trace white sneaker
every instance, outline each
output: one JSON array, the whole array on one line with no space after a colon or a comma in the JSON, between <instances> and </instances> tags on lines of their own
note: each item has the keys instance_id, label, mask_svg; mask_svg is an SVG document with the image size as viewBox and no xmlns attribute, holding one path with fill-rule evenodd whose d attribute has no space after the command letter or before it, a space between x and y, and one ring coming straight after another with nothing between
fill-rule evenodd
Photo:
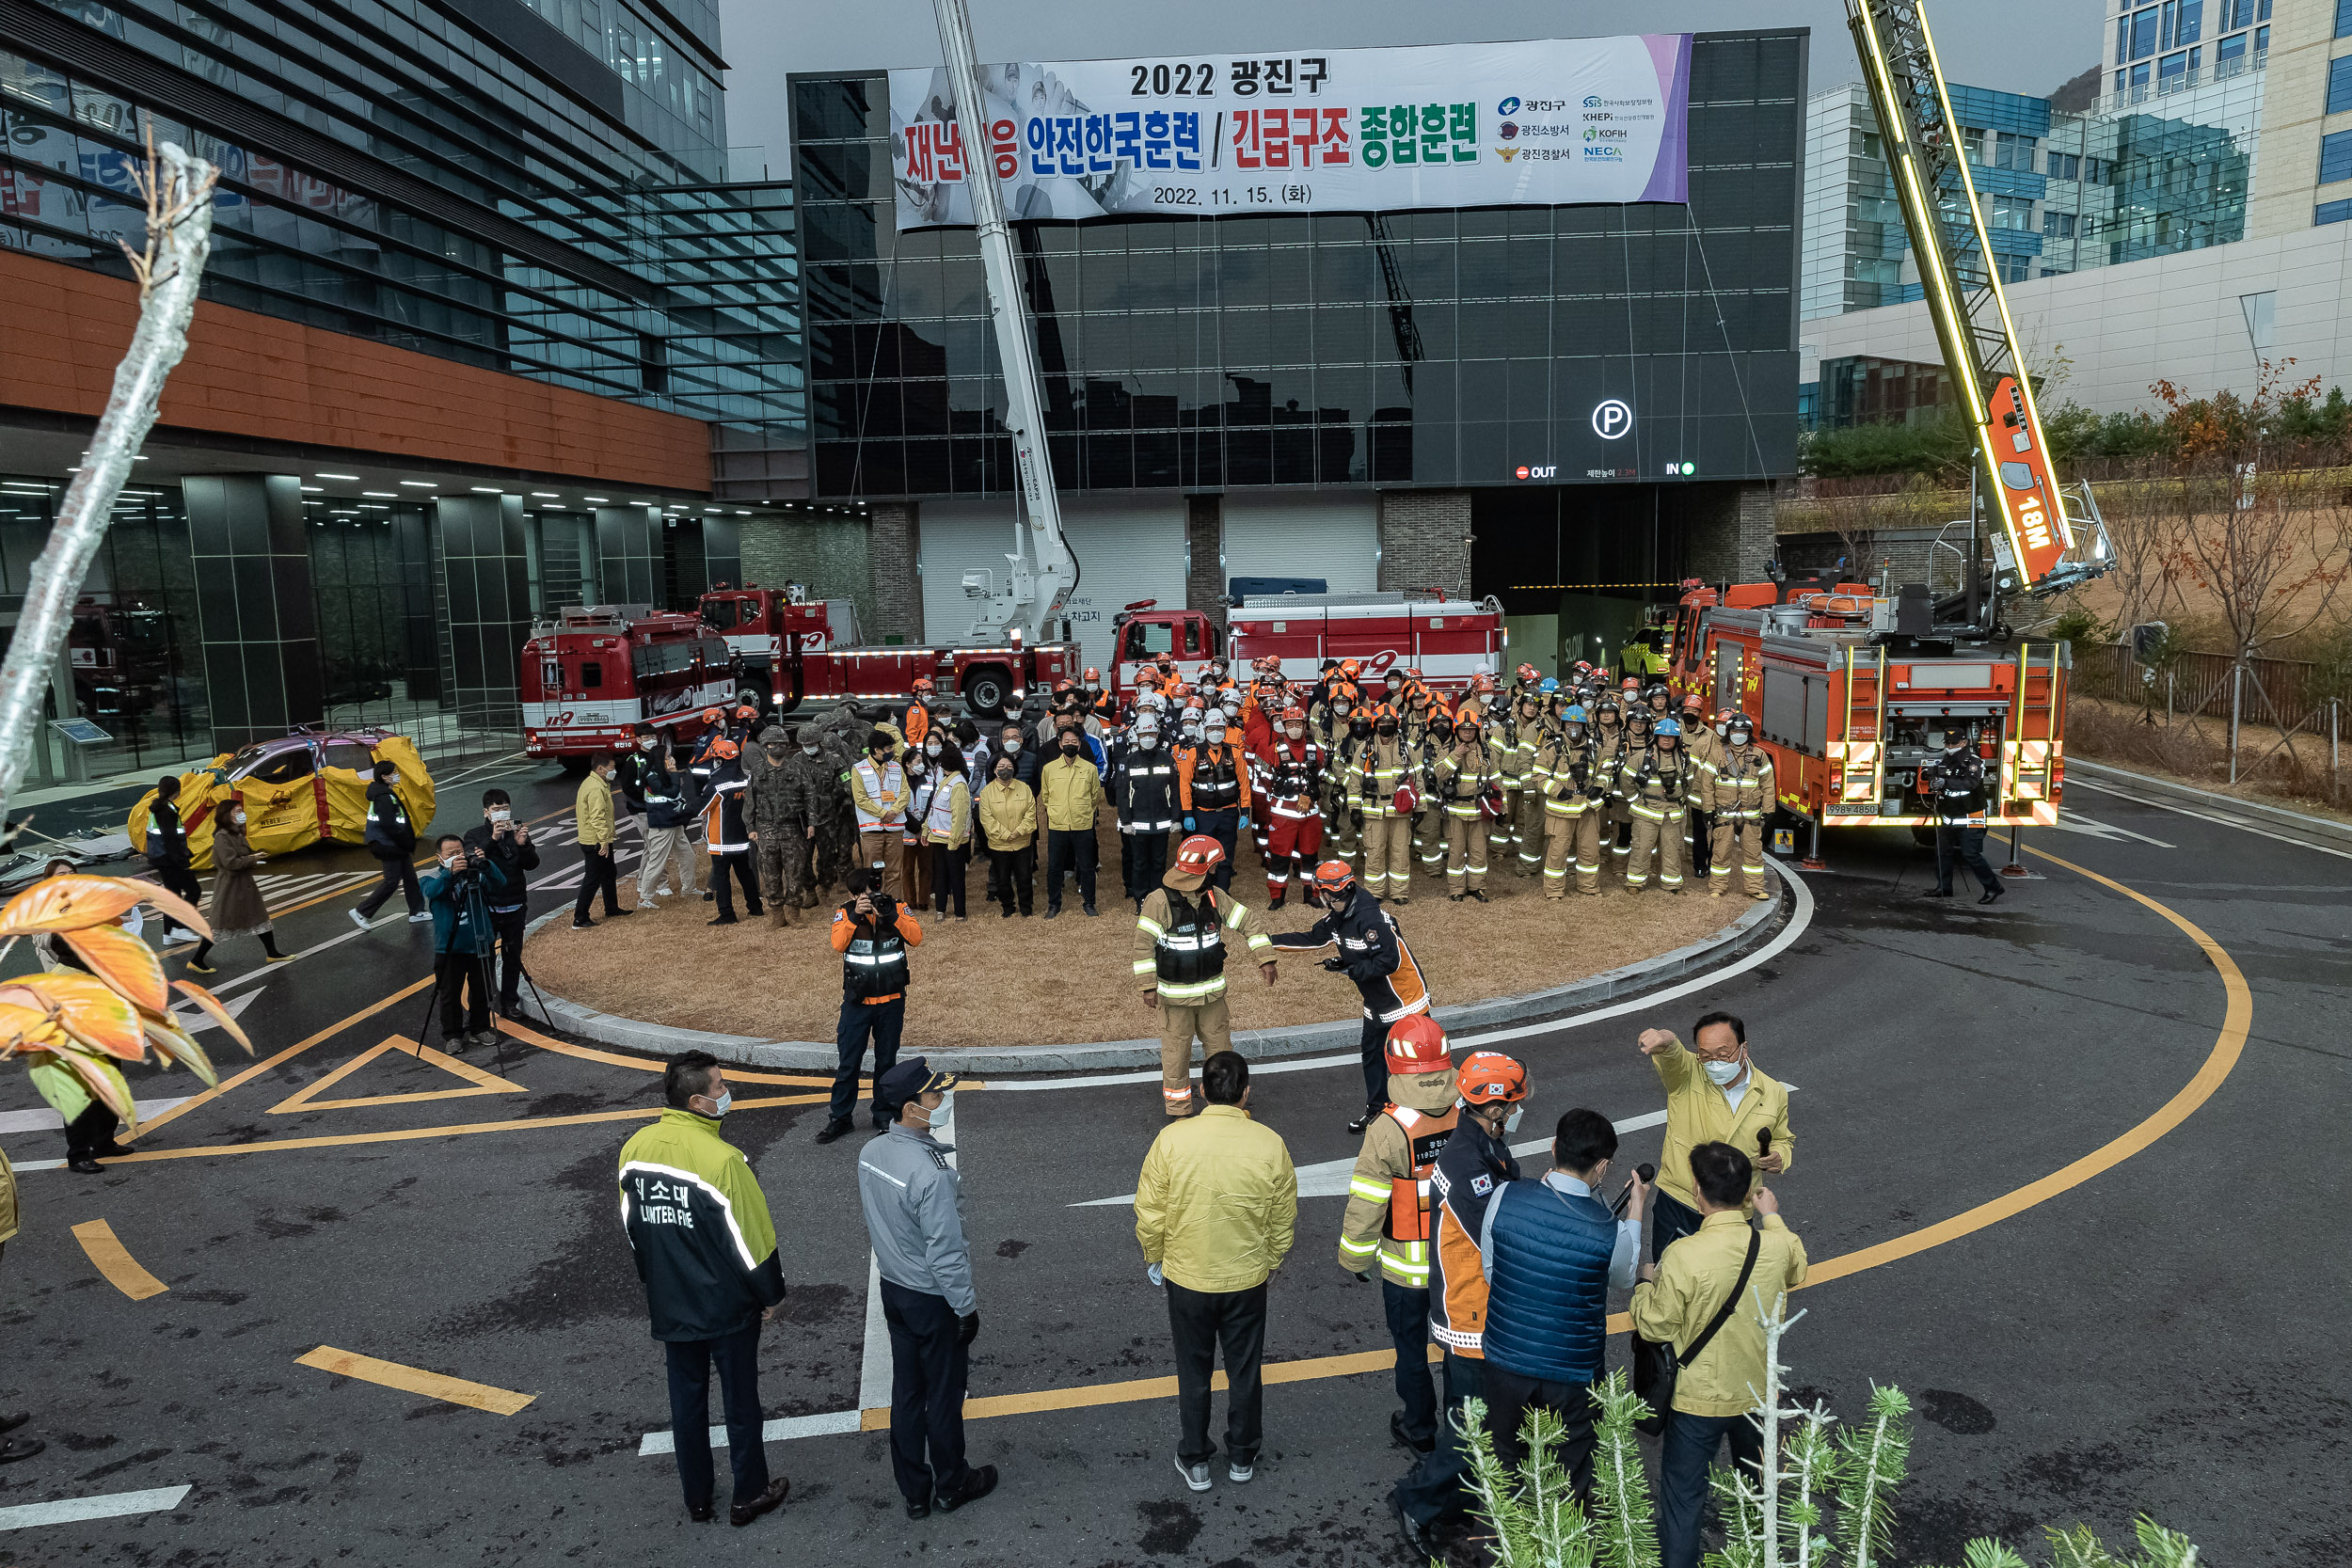
<instances>
[{"instance_id":1,"label":"white sneaker","mask_svg":"<svg viewBox=\"0 0 2352 1568\"><path fill-rule=\"evenodd\" d=\"M363 931L371 928L371 923L368 918L355 908L346 911L348 916L355 925Z\"/></svg>"},{"instance_id":2,"label":"white sneaker","mask_svg":"<svg viewBox=\"0 0 2352 1568\"><path fill-rule=\"evenodd\" d=\"M672 889L665 885L655 889L655 896L672 896Z\"/></svg>"},{"instance_id":3,"label":"white sneaker","mask_svg":"<svg viewBox=\"0 0 2352 1568\"><path fill-rule=\"evenodd\" d=\"M1210 1489L1211 1485L1208 1465L1204 1463L1188 1465L1177 1455L1174 1460L1175 1467L1188 1488L1196 1492L1204 1492Z\"/></svg>"},{"instance_id":4,"label":"white sneaker","mask_svg":"<svg viewBox=\"0 0 2352 1568\"><path fill-rule=\"evenodd\" d=\"M1229 1481L1239 1483L1248 1483L1253 1479L1254 1466L1235 1460L1229 1464Z\"/></svg>"},{"instance_id":5,"label":"white sneaker","mask_svg":"<svg viewBox=\"0 0 2352 1568\"><path fill-rule=\"evenodd\" d=\"M431 924L433 917L429 911L420 911L407 915L406 920L410 925Z\"/></svg>"}]
</instances>

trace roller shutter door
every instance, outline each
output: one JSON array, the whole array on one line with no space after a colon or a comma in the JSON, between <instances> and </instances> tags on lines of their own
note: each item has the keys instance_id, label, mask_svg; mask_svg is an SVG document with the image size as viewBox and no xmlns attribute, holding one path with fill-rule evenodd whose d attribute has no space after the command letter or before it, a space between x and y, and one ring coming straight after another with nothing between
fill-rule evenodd
<instances>
[{"instance_id":1,"label":"roller shutter door","mask_svg":"<svg viewBox=\"0 0 2352 1568\"><path fill-rule=\"evenodd\" d=\"M1112 618L1128 603L1146 598L1180 608L1184 602L1184 503L1182 498L1138 502L1071 502L1065 508L1064 527L1080 565L1080 580L1066 608L1088 665L1106 669L1112 658ZM937 645L961 641L971 626L976 603L965 596L961 582L966 570L991 569L1002 582L1012 540L1011 502L924 504L920 515L922 587L927 640Z\"/></svg>"},{"instance_id":2,"label":"roller shutter door","mask_svg":"<svg viewBox=\"0 0 2352 1568\"><path fill-rule=\"evenodd\" d=\"M1228 495L1222 504L1224 576L1228 585L1236 578L1321 578L1333 594L1371 593L1376 589L1378 543L1376 498L1368 495L1322 498L1297 497L1248 497Z\"/></svg>"}]
</instances>

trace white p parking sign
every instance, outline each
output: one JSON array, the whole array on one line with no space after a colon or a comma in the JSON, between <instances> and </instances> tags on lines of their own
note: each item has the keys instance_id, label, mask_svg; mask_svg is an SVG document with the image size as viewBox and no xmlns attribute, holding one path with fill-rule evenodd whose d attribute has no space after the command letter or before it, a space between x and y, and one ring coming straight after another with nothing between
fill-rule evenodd
<instances>
[{"instance_id":1,"label":"white p parking sign","mask_svg":"<svg viewBox=\"0 0 2352 1568\"><path fill-rule=\"evenodd\" d=\"M1596 434L1604 439L1613 440L1629 434L1633 422L1633 412L1627 403L1614 398L1605 400L1596 405L1591 416L1591 425Z\"/></svg>"}]
</instances>

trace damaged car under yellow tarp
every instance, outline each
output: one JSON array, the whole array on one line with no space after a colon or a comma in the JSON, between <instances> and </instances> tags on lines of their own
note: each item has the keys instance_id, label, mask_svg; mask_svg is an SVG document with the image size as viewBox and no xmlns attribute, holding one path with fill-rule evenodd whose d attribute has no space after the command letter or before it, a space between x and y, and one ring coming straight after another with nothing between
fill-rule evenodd
<instances>
[{"instance_id":1,"label":"damaged car under yellow tarp","mask_svg":"<svg viewBox=\"0 0 2352 1568\"><path fill-rule=\"evenodd\" d=\"M247 816L247 839L255 850L269 854L289 851L324 840L358 845L364 841L367 809L366 793L376 760L391 761L398 771L394 785L411 823L421 832L434 817L437 789L412 739L377 729L330 732L299 731L279 739L255 743L182 775L178 804L196 869L211 868L211 846L218 810L233 796L243 800ZM144 852L155 792L151 790L132 808L126 829L136 849Z\"/></svg>"}]
</instances>

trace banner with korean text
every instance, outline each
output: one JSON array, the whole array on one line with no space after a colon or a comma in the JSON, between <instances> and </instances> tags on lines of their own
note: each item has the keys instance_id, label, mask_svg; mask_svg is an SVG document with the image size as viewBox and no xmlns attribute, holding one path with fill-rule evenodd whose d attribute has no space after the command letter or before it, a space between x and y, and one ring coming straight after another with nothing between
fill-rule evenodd
<instances>
[{"instance_id":1,"label":"banner with korean text","mask_svg":"<svg viewBox=\"0 0 2352 1568\"><path fill-rule=\"evenodd\" d=\"M974 168L993 171L1012 219L1079 219L1123 214L1216 215L1256 212L1374 212L1421 208L1687 201L1690 34L1345 50L1259 55L989 65L981 69L988 146L975 158L964 148L944 68L889 72L898 226L901 230L974 222L965 181Z\"/></svg>"}]
</instances>

